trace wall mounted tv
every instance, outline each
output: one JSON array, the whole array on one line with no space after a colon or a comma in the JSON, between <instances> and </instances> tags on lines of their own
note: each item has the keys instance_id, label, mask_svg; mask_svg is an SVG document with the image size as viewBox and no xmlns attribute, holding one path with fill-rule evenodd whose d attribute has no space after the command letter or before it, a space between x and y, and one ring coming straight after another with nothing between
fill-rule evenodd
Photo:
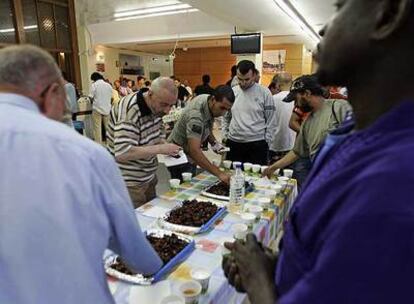
<instances>
[{"instance_id":1,"label":"wall mounted tv","mask_svg":"<svg viewBox=\"0 0 414 304\"><path fill-rule=\"evenodd\" d=\"M259 54L261 50L261 34L259 33L251 33L249 34L237 34L231 35L231 53L234 54Z\"/></svg>"}]
</instances>

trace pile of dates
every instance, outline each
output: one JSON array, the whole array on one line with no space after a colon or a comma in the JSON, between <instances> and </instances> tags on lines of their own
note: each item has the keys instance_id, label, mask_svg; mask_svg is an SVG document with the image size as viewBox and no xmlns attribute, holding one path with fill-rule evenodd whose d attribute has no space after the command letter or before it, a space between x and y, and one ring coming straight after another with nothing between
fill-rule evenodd
<instances>
[{"instance_id":1,"label":"pile of dates","mask_svg":"<svg viewBox=\"0 0 414 304\"><path fill-rule=\"evenodd\" d=\"M183 202L181 207L172 210L166 220L166 221L171 223L180 225L196 227L200 227L209 221L217 212L219 208L214 204L210 202L206 202L194 200L189 201L187 200Z\"/></svg>"},{"instance_id":2,"label":"pile of dates","mask_svg":"<svg viewBox=\"0 0 414 304\"><path fill-rule=\"evenodd\" d=\"M151 244L162 260L164 264L166 264L185 248L188 244L186 241L179 239L175 233L170 236L166 235L162 237L153 236L151 235L147 236L147 238ZM124 263L120 257L117 257L116 262L110 267L118 271L128 275L136 275L137 273L133 271Z\"/></svg>"}]
</instances>

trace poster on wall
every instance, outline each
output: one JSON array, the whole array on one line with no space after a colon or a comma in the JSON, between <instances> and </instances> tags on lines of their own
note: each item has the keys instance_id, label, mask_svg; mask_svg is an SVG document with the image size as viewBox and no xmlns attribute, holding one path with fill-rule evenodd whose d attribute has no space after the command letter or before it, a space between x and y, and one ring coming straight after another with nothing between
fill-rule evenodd
<instances>
[{"instance_id":1,"label":"poster on wall","mask_svg":"<svg viewBox=\"0 0 414 304\"><path fill-rule=\"evenodd\" d=\"M119 59L121 70L121 74L132 75L144 75L144 69L141 65L141 61L139 56L126 54L119 54Z\"/></svg>"},{"instance_id":2,"label":"poster on wall","mask_svg":"<svg viewBox=\"0 0 414 304\"><path fill-rule=\"evenodd\" d=\"M285 71L286 54L286 50L266 50L268 51L263 51L263 71L264 73L273 74Z\"/></svg>"}]
</instances>

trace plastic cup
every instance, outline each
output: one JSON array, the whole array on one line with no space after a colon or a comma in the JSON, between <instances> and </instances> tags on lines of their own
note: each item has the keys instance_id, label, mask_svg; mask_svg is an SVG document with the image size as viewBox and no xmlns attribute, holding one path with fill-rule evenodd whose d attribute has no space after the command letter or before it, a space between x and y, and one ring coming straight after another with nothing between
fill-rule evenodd
<instances>
[{"instance_id":1,"label":"plastic cup","mask_svg":"<svg viewBox=\"0 0 414 304\"><path fill-rule=\"evenodd\" d=\"M220 162L221 164L220 160L214 160L212 161L213 165L214 165L218 167L220 167Z\"/></svg>"},{"instance_id":2,"label":"plastic cup","mask_svg":"<svg viewBox=\"0 0 414 304\"><path fill-rule=\"evenodd\" d=\"M261 217L262 211L263 213L263 208L261 206L253 205L249 205L247 208L248 212L249 212L255 215L255 217L256 221L260 219Z\"/></svg>"},{"instance_id":3,"label":"plastic cup","mask_svg":"<svg viewBox=\"0 0 414 304\"><path fill-rule=\"evenodd\" d=\"M162 299L161 304L185 304L185 300L184 297L177 295L170 295Z\"/></svg>"},{"instance_id":4,"label":"plastic cup","mask_svg":"<svg viewBox=\"0 0 414 304\"><path fill-rule=\"evenodd\" d=\"M282 176L278 177L278 182L285 182L285 183L289 181L290 178L285 176Z\"/></svg>"},{"instance_id":5,"label":"plastic cup","mask_svg":"<svg viewBox=\"0 0 414 304\"><path fill-rule=\"evenodd\" d=\"M231 169L231 167L232 161L226 160L222 162L224 163L223 164L226 169Z\"/></svg>"},{"instance_id":6,"label":"plastic cup","mask_svg":"<svg viewBox=\"0 0 414 304\"><path fill-rule=\"evenodd\" d=\"M192 173L187 172L183 172L185 173L182 173L182 177L184 182L190 182L192 178Z\"/></svg>"},{"instance_id":7,"label":"plastic cup","mask_svg":"<svg viewBox=\"0 0 414 304\"><path fill-rule=\"evenodd\" d=\"M274 185L272 185L271 188L271 190L275 191L276 193L280 193L283 187L282 185L278 184Z\"/></svg>"},{"instance_id":8,"label":"plastic cup","mask_svg":"<svg viewBox=\"0 0 414 304\"><path fill-rule=\"evenodd\" d=\"M266 191L267 198L268 196L270 200L273 201L274 201L275 197L276 199L277 192L274 190L270 190Z\"/></svg>"},{"instance_id":9,"label":"plastic cup","mask_svg":"<svg viewBox=\"0 0 414 304\"><path fill-rule=\"evenodd\" d=\"M268 197L262 197L258 199L258 205L262 207L264 211L267 211L269 208L271 204L271 199Z\"/></svg>"},{"instance_id":10,"label":"plastic cup","mask_svg":"<svg viewBox=\"0 0 414 304\"><path fill-rule=\"evenodd\" d=\"M244 170L244 171L248 172L252 170L252 168L253 164L251 163L245 163L243 164Z\"/></svg>"},{"instance_id":11,"label":"plastic cup","mask_svg":"<svg viewBox=\"0 0 414 304\"><path fill-rule=\"evenodd\" d=\"M253 166L252 164L252 169L253 173L258 173L260 171L261 167L261 165L254 164Z\"/></svg>"},{"instance_id":12,"label":"plastic cup","mask_svg":"<svg viewBox=\"0 0 414 304\"><path fill-rule=\"evenodd\" d=\"M293 174L293 170L289 169L284 169L284 176L290 178L292 178Z\"/></svg>"},{"instance_id":13,"label":"plastic cup","mask_svg":"<svg viewBox=\"0 0 414 304\"><path fill-rule=\"evenodd\" d=\"M243 164L240 162L237 161L233 162L233 169L236 170L237 166L241 166Z\"/></svg>"},{"instance_id":14,"label":"plastic cup","mask_svg":"<svg viewBox=\"0 0 414 304\"><path fill-rule=\"evenodd\" d=\"M177 190L180 184L180 180L178 179L171 179L169 180L170 188L175 191L176 190Z\"/></svg>"},{"instance_id":15,"label":"plastic cup","mask_svg":"<svg viewBox=\"0 0 414 304\"><path fill-rule=\"evenodd\" d=\"M231 228L233 235L236 240L245 240L248 232L248 227L246 224L238 223L239 224L234 224Z\"/></svg>"},{"instance_id":16,"label":"plastic cup","mask_svg":"<svg viewBox=\"0 0 414 304\"><path fill-rule=\"evenodd\" d=\"M202 289L201 293L203 294L207 292L209 285L210 278L211 276L211 272L204 268L196 268L191 271L191 275L192 279L200 283L202 287Z\"/></svg>"},{"instance_id":17,"label":"plastic cup","mask_svg":"<svg viewBox=\"0 0 414 304\"><path fill-rule=\"evenodd\" d=\"M186 304L197 304L200 296L201 295L202 287L200 283L194 280L190 280L185 282L180 285L179 290L181 296L184 297L185 301Z\"/></svg>"},{"instance_id":18,"label":"plastic cup","mask_svg":"<svg viewBox=\"0 0 414 304\"><path fill-rule=\"evenodd\" d=\"M247 225L249 229L252 229L254 223L256 219L256 215L252 213L246 212L241 214L241 218L243 222L243 223Z\"/></svg>"},{"instance_id":19,"label":"plastic cup","mask_svg":"<svg viewBox=\"0 0 414 304\"><path fill-rule=\"evenodd\" d=\"M231 253L231 251L225 247L224 248L224 243L228 242L229 243L233 243L235 241L234 238L230 237L222 237L224 238L220 238L219 244L220 242L222 249L222 254L223 256L227 255Z\"/></svg>"}]
</instances>

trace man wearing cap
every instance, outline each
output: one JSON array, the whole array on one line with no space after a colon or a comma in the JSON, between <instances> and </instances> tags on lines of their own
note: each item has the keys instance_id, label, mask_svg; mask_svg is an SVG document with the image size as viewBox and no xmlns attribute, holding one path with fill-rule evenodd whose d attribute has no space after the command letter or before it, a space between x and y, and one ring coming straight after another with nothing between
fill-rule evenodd
<instances>
[{"instance_id":1,"label":"man wearing cap","mask_svg":"<svg viewBox=\"0 0 414 304\"><path fill-rule=\"evenodd\" d=\"M294 81L290 93L284 100L286 102L296 101L303 112L310 113L307 119L302 125L293 149L284 157L275 163L266 170L264 174L270 177L275 170L284 168L292 164L300 158L309 158L313 161L316 156L320 146L326 137L328 133L332 131L338 127L352 111L352 108L348 102L343 100L325 99L323 96L325 92L323 88L318 82L316 76L312 75L305 75Z\"/></svg>"},{"instance_id":2,"label":"man wearing cap","mask_svg":"<svg viewBox=\"0 0 414 304\"><path fill-rule=\"evenodd\" d=\"M214 118L223 116L226 112L230 111L235 99L233 91L230 86L220 85L214 91L212 95L204 94L200 95L194 98L192 102L185 109L168 139L169 142L174 143L182 147L189 158L191 163L184 164L168 168L173 179L181 179L182 172L188 172L195 173L197 165L215 175L222 181L228 184L231 176L221 171L217 166L213 165L203 153L200 145L207 140L211 145L214 152L219 153L224 147L215 138L212 132Z\"/></svg>"}]
</instances>

